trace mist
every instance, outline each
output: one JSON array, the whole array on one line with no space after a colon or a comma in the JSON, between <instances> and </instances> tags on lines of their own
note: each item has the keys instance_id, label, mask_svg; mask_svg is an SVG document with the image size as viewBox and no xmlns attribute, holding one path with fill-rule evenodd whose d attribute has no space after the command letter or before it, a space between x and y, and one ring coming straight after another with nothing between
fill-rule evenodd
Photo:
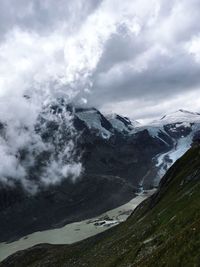
<instances>
[{"instance_id":1,"label":"mist","mask_svg":"<svg viewBox=\"0 0 200 267\"><path fill-rule=\"evenodd\" d=\"M10 186L20 182L26 190L34 193L41 187L59 183L64 179L70 179L75 182L82 172L81 155L76 154L76 132L72 123L72 118L69 112L63 108L62 113L52 113L51 107L60 99L64 99L66 104L72 102L82 106L93 105L105 110L118 112L122 111L136 119L149 119L155 117L169 107L177 107L177 102L170 99L172 91L176 96L182 109L186 101L185 97L180 98L181 92L192 92L192 102L196 97L196 92L199 92L199 42L198 27L194 23L196 15L195 11L198 1L191 1L189 6L186 0L181 4L177 1L160 1L152 0L147 3L140 0L132 2L115 0L93 1L62 1L62 4L55 6L52 1L24 1L20 0L18 5L13 1L2 1L2 23L0 29L0 155L1 162L0 171L0 181ZM56 151L60 140L42 139L42 134L52 122L57 126L57 133L61 131L69 136L60 150ZM169 30L177 14L185 14L184 10L189 10L184 26L185 32L178 23L174 26L173 31L169 35ZM30 175L41 155L51 155L46 158L46 164L38 174ZM166 103L153 112L150 106L155 106L155 101ZM3 15L3 11L8 13L8 21ZM40 130L36 129L40 120L45 123L40 123ZM173 83L174 75L180 79ZM197 100L194 108L200 108ZM129 111L138 107L134 114ZM140 102L144 108L141 113Z\"/></svg>"}]
</instances>

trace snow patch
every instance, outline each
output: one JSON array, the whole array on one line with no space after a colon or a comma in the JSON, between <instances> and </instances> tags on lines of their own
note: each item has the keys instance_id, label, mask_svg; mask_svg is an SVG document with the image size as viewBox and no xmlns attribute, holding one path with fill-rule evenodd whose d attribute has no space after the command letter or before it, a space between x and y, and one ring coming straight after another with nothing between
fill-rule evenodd
<instances>
[{"instance_id":1,"label":"snow patch","mask_svg":"<svg viewBox=\"0 0 200 267\"><path fill-rule=\"evenodd\" d=\"M94 129L98 131L102 138L107 139L109 139L111 137L112 133L106 129L101 125L101 115L94 109L90 109L92 110L87 110L79 112L76 113L76 115L80 120L84 121L86 125L87 125L89 129Z\"/></svg>"},{"instance_id":2,"label":"snow patch","mask_svg":"<svg viewBox=\"0 0 200 267\"><path fill-rule=\"evenodd\" d=\"M113 128L119 132L132 132L134 128L138 126L139 124L139 122L132 120L128 119L130 118L120 116L114 113L106 116L106 118L111 124ZM123 120L127 123L122 123L124 122L122 121ZM120 118L122 119L121 121Z\"/></svg>"},{"instance_id":3,"label":"snow patch","mask_svg":"<svg viewBox=\"0 0 200 267\"><path fill-rule=\"evenodd\" d=\"M200 123L200 114L198 113L193 113L195 112L186 111L181 109L175 112L169 113L171 114L166 115L159 120L152 122L151 126L152 125L156 125L159 126L163 125L172 124L180 123L180 121L183 125L181 125L187 127L190 123L194 123L196 122ZM182 123L187 123L185 125Z\"/></svg>"}]
</instances>

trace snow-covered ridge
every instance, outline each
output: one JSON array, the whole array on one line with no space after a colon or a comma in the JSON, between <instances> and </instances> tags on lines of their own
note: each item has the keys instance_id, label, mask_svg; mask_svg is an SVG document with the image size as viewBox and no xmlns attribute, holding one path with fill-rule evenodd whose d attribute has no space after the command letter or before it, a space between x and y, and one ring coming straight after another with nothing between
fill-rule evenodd
<instances>
[{"instance_id":1,"label":"snow-covered ridge","mask_svg":"<svg viewBox=\"0 0 200 267\"><path fill-rule=\"evenodd\" d=\"M158 134L163 133L169 136L169 132L174 133L181 132L179 131L184 131L184 128L191 128L191 131L195 131L197 127L192 125L200 125L200 113L187 111L187 110L180 109L180 110L170 113L164 116L160 119L152 121L151 123L146 124L136 125L135 131L136 129L137 133L139 131L148 130L149 134L153 137L156 138L160 138ZM168 128L168 133L166 130L166 125Z\"/></svg>"},{"instance_id":2,"label":"snow-covered ridge","mask_svg":"<svg viewBox=\"0 0 200 267\"><path fill-rule=\"evenodd\" d=\"M105 139L108 139L116 132L127 134L131 134L133 132L134 128L140 126L139 122L131 120L129 118L121 116L117 114L113 114L105 115L101 114L97 109L93 108L77 108L75 112L76 117L77 117L82 121L84 122L87 127L91 130L96 130L97 134Z\"/></svg>"},{"instance_id":3,"label":"snow-covered ridge","mask_svg":"<svg viewBox=\"0 0 200 267\"><path fill-rule=\"evenodd\" d=\"M181 109L180 110L170 113L164 116L159 120L154 121L150 124L153 125L164 125L178 123L192 123L199 122L200 124L200 114L198 113L188 111Z\"/></svg>"},{"instance_id":4,"label":"snow-covered ridge","mask_svg":"<svg viewBox=\"0 0 200 267\"><path fill-rule=\"evenodd\" d=\"M160 169L159 174L158 181L168 168L189 149L192 143L193 138L196 132L200 130L200 114L198 113L188 111L181 109L177 111L167 114L160 119L146 125L143 125L137 122L126 117L121 116L117 114L111 114L105 115L101 114L98 110L94 108L90 108L86 109L77 109L76 116L86 124L89 129L95 130L98 135L105 139L108 139L116 133L116 132L122 134L131 136L138 132L142 131L147 130L150 136L154 138L163 143L166 147L166 152L163 153L156 156L155 160L156 162L156 166Z\"/></svg>"},{"instance_id":5,"label":"snow-covered ridge","mask_svg":"<svg viewBox=\"0 0 200 267\"><path fill-rule=\"evenodd\" d=\"M104 116L110 122L114 129L120 132L129 132L133 130L134 128L139 126L140 124L139 122L132 120L126 117L121 116L115 113Z\"/></svg>"},{"instance_id":6,"label":"snow-covered ridge","mask_svg":"<svg viewBox=\"0 0 200 267\"><path fill-rule=\"evenodd\" d=\"M152 122L148 124L144 125L134 120L132 120L127 117L122 116L114 113L112 114L108 114L104 115L94 108L77 108L75 112L76 116L87 125L88 128L96 131L98 135L104 137L102 138L108 139L116 132L132 135L133 134L140 131L147 130L152 137L156 138L160 138L160 134L163 133L166 135L170 135L166 131L165 126L170 124L170 131L175 133L180 131L180 127L185 128L191 128L192 124L200 123L200 114L198 113L188 111L181 109L177 111L168 114L164 116L160 119Z\"/></svg>"},{"instance_id":7,"label":"snow-covered ridge","mask_svg":"<svg viewBox=\"0 0 200 267\"><path fill-rule=\"evenodd\" d=\"M76 112L76 116L81 120L84 121L88 128L91 129L97 130L102 137L103 138L111 138L109 137L113 134L109 131L108 127L106 127L103 125L102 124L102 120L104 119L101 113L97 110L93 108L89 109L81 109Z\"/></svg>"}]
</instances>

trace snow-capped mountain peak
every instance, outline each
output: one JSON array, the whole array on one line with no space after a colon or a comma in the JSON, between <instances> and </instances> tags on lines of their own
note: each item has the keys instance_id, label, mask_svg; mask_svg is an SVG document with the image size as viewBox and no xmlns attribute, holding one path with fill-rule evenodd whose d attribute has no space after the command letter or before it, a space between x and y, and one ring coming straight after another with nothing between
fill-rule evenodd
<instances>
[{"instance_id":1,"label":"snow-capped mountain peak","mask_svg":"<svg viewBox=\"0 0 200 267\"><path fill-rule=\"evenodd\" d=\"M122 116L115 113L111 113L113 114L106 115L107 120L110 122L114 129L120 132L128 132L132 131L135 127L139 126L140 123L136 121L132 120L127 117Z\"/></svg>"},{"instance_id":2,"label":"snow-capped mountain peak","mask_svg":"<svg viewBox=\"0 0 200 267\"><path fill-rule=\"evenodd\" d=\"M186 111L188 110L179 109L179 110L168 114L162 117L158 122L165 124L179 123L182 122L191 122L189 123L196 122L200 122L200 114L196 112Z\"/></svg>"},{"instance_id":3,"label":"snow-capped mountain peak","mask_svg":"<svg viewBox=\"0 0 200 267\"><path fill-rule=\"evenodd\" d=\"M181 109L180 109L177 111L184 113L186 113L196 115L200 115L200 113L196 112L192 112L187 110Z\"/></svg>"},{"instance_id":4,"label":"snow-capped mountain peak","mask_svg":"<svg viewBox=\"0 0 200 267\"><path fill-rule=\"evenodd\" d=\"M110 123L106 119L97 109L93 108L83 109L77 108L75 111L75 116L80 120L84 122L87 127L91 130L93 130L97 131L99 135L104 138L110 138L110 137L112 134L111 129L112 127Z\"/></svg>"},{"instance_id":5,"label":"snow-capped mountain peak","mask_svg":"<svg viewBox=\"0 0 200 267\"><path fill-rule=\"evenodd\" d=\"M116 132L124 134L131 134L135 127L137 127L140 125L139 122L132 120L127 117L122 116L114 113L113 114L103 115L101 112L94 108L77 108L76 106L74 113L75 117L82 121L89 130L93 130L97 133L96 134L104 138L104 139L108 139Z\"/></svg>"},{"instance_id":6,"label":"snow-capped mountain peak","mask_svg":"<svg viewBox=\"0 0 200 267\"><path fill-rule=\"evenodd\" d=\"M187 111L187 110L180 109L176 111L168 114L161 118L160 120L163 121L171 123L176 122L181 122L190 121L188 122L196 121L200 121L200 114L196 112Z\"/></svg>"}]
</instances>

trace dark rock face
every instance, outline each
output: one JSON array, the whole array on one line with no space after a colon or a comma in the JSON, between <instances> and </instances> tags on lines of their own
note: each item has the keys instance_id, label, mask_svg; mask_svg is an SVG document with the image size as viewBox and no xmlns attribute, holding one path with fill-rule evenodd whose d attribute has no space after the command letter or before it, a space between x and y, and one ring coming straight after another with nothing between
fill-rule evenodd
<instances>
[{"instance_id":1,"label":"dark rock face","mask_svg":"<svg viewBox=\"0 0 200 267\"><path fill-rule=\"evenodd\" d=\"M178 138L185 137L190 134L192 130L191 127L192 126L186 126L186 127L184 126L180 123L175 123L177 124L173 124L165 125L164 127L165 131L173 138Z\"/></svg>"},{"instance_id":2,"label":"dark rock face","mask_svg":"<svg viewBox=\"0 0 200 267\"><path fill-rule=\"evenodd\" d=\"M199 146L200 144L200 131L198 131L194 134L193 141L193 146Z\"/></svg>"},{"instance_id":3,"label":"dark rock face","mask_svg":"<svg viewBox=\"0 0 200 267\"><path fill-rule=\"evenodd\" d=\"M89 142L84 143L84 151L82 160L85 168L85 173L96 174L100 173L104 175L114 175L122 177L127 181L128 181L137 188L142 178L146 173L152 165L152 158L161 151L165 151L166 147L160 140L150 137L147 131L142 131L133 136L128 137L124 138L119 136L114 137L109 141L101 139L93 140L93 143Z\"/></svg>"},{"instance_id":4,"label":"dark rock face","mask_svg":"<svg viewBox=\"0 0 200 267\"><path fill-rule=\"evenodd\" d=\"M0 205L1 209L0 216L0 241L14 240L20 237L36 231L43 230L50 228L57 228L72 222L89 218L102 213L109 209L111 209L122 203L124 203L133 197L135 189L121 178L113 176L92 176L88 175L80 178L75 184L66 179L61 185L54 186L46 190L40 191L37 195L33 196L28 195L20 188L1 188L0 193Z\"/></svg>"}]
</instances>

